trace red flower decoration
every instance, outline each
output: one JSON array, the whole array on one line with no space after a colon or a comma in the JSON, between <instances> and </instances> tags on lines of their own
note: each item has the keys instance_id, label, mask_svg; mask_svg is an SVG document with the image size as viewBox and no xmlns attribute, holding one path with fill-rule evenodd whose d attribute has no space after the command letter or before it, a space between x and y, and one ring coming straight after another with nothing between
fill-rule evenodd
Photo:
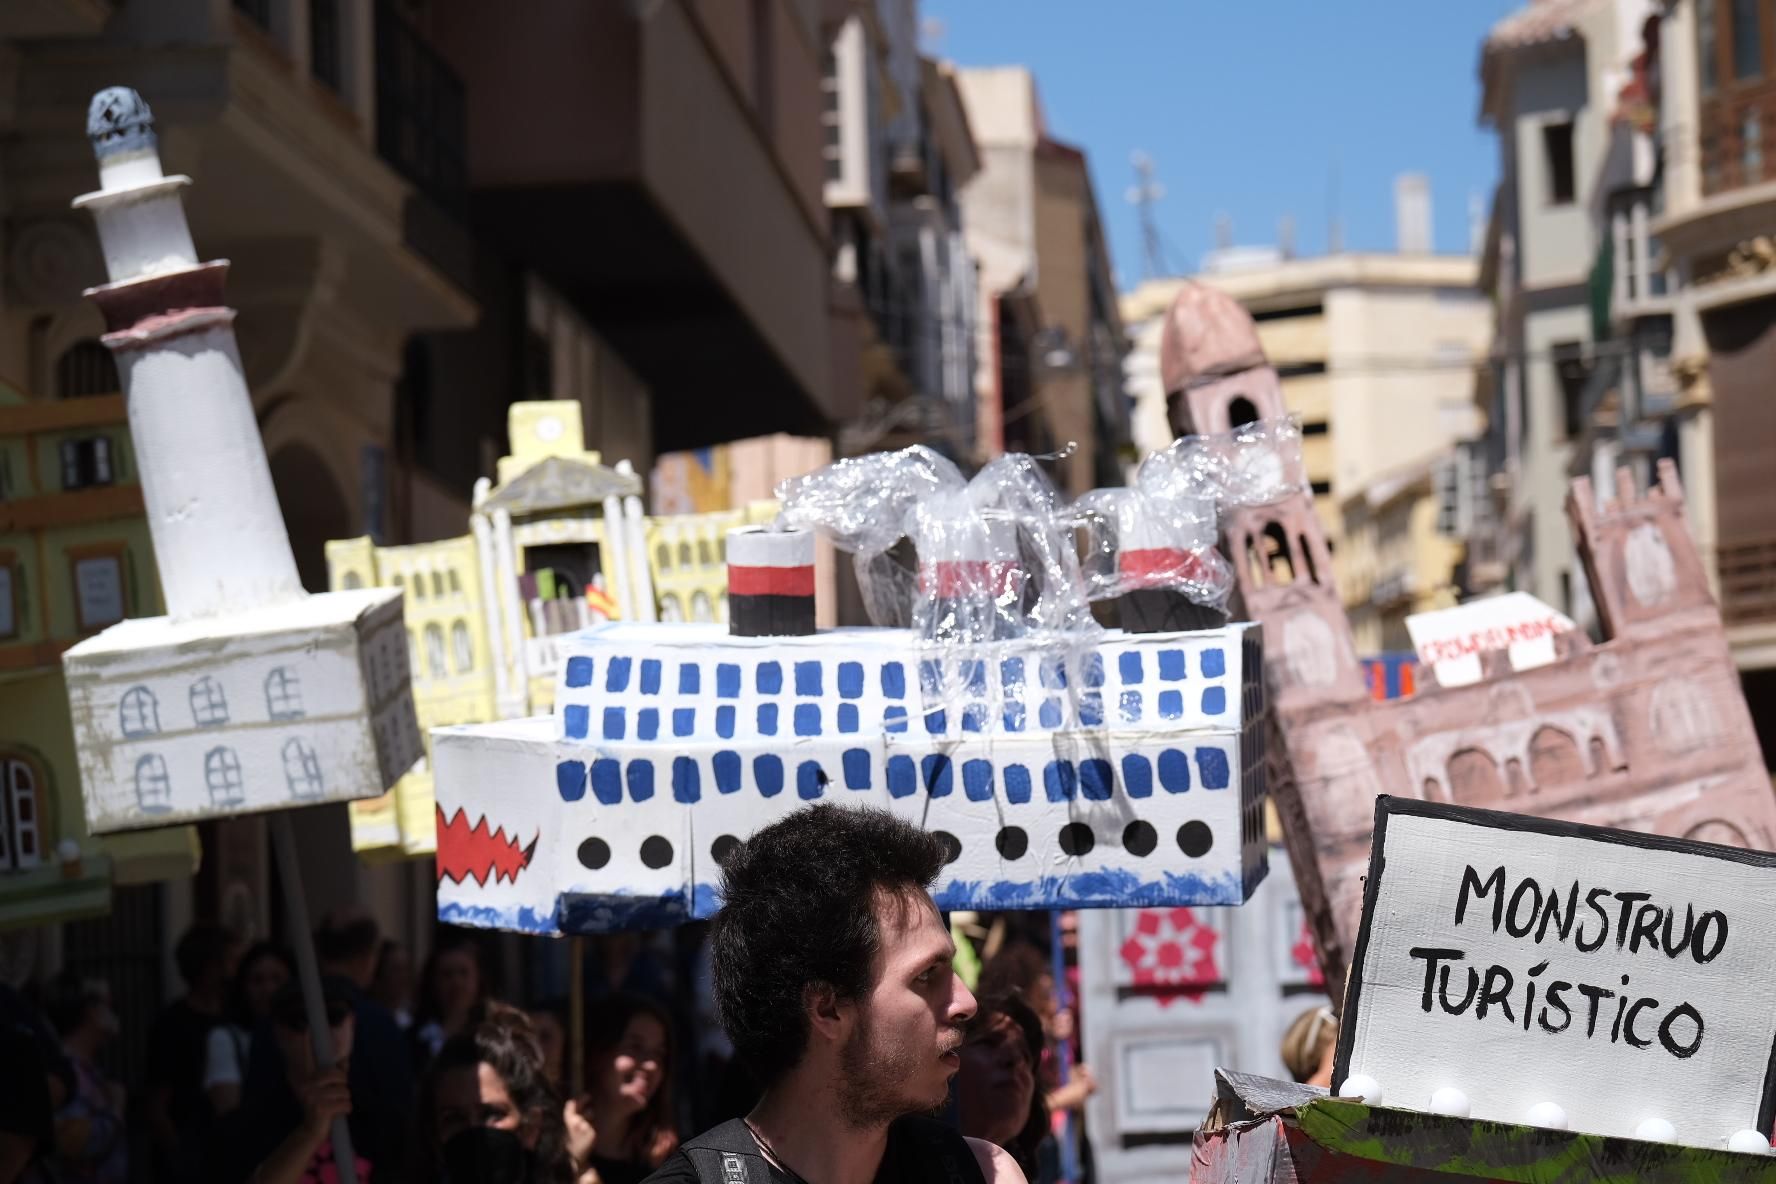
<instances>
[{"instance_id":1,"label":"red flower decoration","mask_svg":"<svg viewBox=\"0 0 1776 1184\"><path fill-rule=\"evenodd\" d=\"M1151 992L1164 1007L1181 998L1199 1002L1205 990L1222 982L1222 975L1214 957L1220 934L1199 921L1188 907L1140 910L1133 933L1121 947L1120 957L1130 967L1133 986L1158 989Z\"/></svg>"},{"instance_id":2,"label":"red flower decoration","mask_svg":"<svg viewBox=\"0 0 1776 1184\"><path fill-rule=\"evenodd\" d=\"M1306 970L1308 982L1316 986L1323 986L1325 982L1324 974L1318 962L1310 926L1304 915L1299 936L1291 949L1291 955L1295 963Z\"/></svg>"}]
</instances>

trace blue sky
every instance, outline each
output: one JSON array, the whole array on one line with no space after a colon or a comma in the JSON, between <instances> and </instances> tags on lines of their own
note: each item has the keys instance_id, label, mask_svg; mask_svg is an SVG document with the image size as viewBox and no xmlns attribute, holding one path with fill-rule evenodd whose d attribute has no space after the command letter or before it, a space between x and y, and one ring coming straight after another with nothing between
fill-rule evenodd
<instances>
[{"instance_id":1,"label":"blue sky","mask_svg":"<svg viewBox=\"0 0 1776 1184\"><path fill-rule=\"evenodd\" d=\"M1137 213L1124 195L1133 183L1131 151L1146 150L1166 191L1155 209L1171 271L1193 271L1214 242L1216 217L1226 214L1238 245L1276 243L1281 218L1293 216L1298 254L1325 252L1334 193L1347 249L1389 250L1394 246L1393 177L1414 170L1430 176L1438 250L1467 249L1470 192L1488 202L1496 176L1496 140L1478 125L1478 48L1487 29L1525 0L922 0L929 49L964 66L1022 64L1034 70L1051 134L1086 148L1121 285L1128 288L1142 276L1141 240Z\"/></svg>"}]
</instances>

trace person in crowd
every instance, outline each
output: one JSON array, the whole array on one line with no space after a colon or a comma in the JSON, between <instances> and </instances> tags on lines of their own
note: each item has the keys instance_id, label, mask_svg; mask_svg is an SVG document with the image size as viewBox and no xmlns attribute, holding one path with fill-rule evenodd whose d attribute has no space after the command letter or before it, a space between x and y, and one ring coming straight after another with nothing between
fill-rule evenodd
<instances>
[{"instance_id":1,"label":"person in crowd","mask_svg":"<svg viewBox=\"0 0 1776 1184\"><path fill-rule=\"evenodd\" d=\"M330 1133L334 1118L348 1117L358 1184L375 1184L392 1175L381 1155L377 1133L368 1129L355 1109L350 1070L357 1060L354 1011L340 980L326 979L322 989L322 1006L336 1064L327 1070L317 1068L308 1023L308 1012L298 981L287 981L272 998L269 1032L276 1056L254 1055L240 1106L222 1123L223 1169L219 1177L224 1184L330 1184L339 1178Z\"/></svg>"},{"instance_id":2,"label":"person in crowd","mask_svg":"<svg viewBox=\"0 0 1776 1184\"><path fill-rule=\"evenodd\" d=\"M53 1151L27 1176L60 1184L125 1184L128 1178L128 1145L125 1127L125 1095L120 1086L106 1078L95 1062L100 1049L118 1034L119 1026L108 983L65 970L48 985L46 1004L47 1016L59 1037L74 1076L74 1089L53 1117Z\"/></svg>"},{"instance_id":3,"label":"person in crowd","mask_svg":"<svg viewBox=\"0 0 1776 1184\"><path fill-rule=\"evenodd\" d=\"M951 969L955 946L928 892L947 856L937 837L884 811L816 803L759 831L736 848L722 870L723 905L711 926L718 1011L736 1050L764 1091L751 1113L684 1143L649 1180L654 1182L721 1181L727 1155L752 1161L750 1179L828 1184L945 1180L1024 1184L1025 1175L1007 1152L924 1116L947 1101L967 1023L975 1012L975 998Z\"/></svg>"},{"instance_id":4,"label":"person in crowd","mask_svg":"<svg viewBox=\"0 0 1776 1184\"><path fill-rule=\"evenodd\" d=\"M535 1033L542 1056L543 1073L550 1085L559 1093L564 1092L567 1086L568 1067L566 1055L567 1027L559 1005L548 1004L532 1008L527 1013Z\"/></svg>"},{"instance_id":5,"label":"person in crowd","mask_svg":"<svg viewBox=\"0 0 1776 1184\"><path fill-rule=\"evenodd\" d=\"M381 944L380 930L374 919L352 905L326 913L313 937L321 975L336 984L353 1011L355 1056L350 1065L350 1084L358 1126L365 1130L373 1160L382 1165L386 1175L397 1172L402 1161L417 1082L407 1041L391 1012L369 994Z\"/></svg>"},{"instance_id":6,"label":"person in crowd","mask_svg":"<svg viewBox=\"0 0 1776 1184\"><path fill-rule=\"evenodd\" d=\"M10 985L0 981L0 1065L6 1068L0 1075L0 1184L16 1184L51 1147L53 1114L74 1094L76 1083L73 1066L55 1038L54 1031L30 1002Z\"/></svg>"},{"instance_id":7,"label":"person in crowd","mask_svg":"<svg viewBox=\"0 0 1776 1184\"><path fill-rule=\"evenodd\" d=\"M414 984L412 961L405 947L392 939L384 939L380 946L369 990L370 995L393 1016L399 1028L405 1033L411 1029L413 1020L412 1011Z\"/></svg>"},{"instance_id":8,"label":"person in crowd","mask_svg":"<svg viewBox=\"0 0 1776 1184\"><path fill-rule=\"evenodd\" d=\"M227 995L242 944L236 936L216 923L200 922L188 929L175 948L175 959L187 992L164 1009L151 1030L148 1043L145 1112L149 1127L154 1178L158 1180L198 1181L206 1177L205 1158L215 1120L203 1083L210 1031L225 1018Z\"/></svg>"},{"instance_id":9,"label":"person in crowd","mask_svg":"<svg viewBox=\"0 0 1776 1184\"><path fill-rule=\"evenodd\" d=\"M1049 1130L1049 1114L1036 1084L1045 1037L1039 1017L1016 993L982 997L961 1051L961 1065L956 1085L958 1125L964 1135L999 1145L1012 1155L1028 1177L1035 1180L1038 1170L1038 1150Z\"/></svg>"},{"instance_id":10,"label":"person in crowd","mask_svg":"<svg viewBox=\"0 0 1776 1184\"><path fill-rule=\"evenodd\" d=\"M603 1000L591 1011L587 1043L586 1069L588 1092L569 1105L568 1126L577 1131L576 1122L586 1125L591 1142L587 1158L599 1184L639 1184L671 1154L678 1142L672 1111L672 1048L670 1019L663 1006L643 996L617 994Z\"/></svg>"},{"instance_id":11,"label":"person in crowd","mask_svg":"<svg viewBox=\"0 0 1776 1184\"><path fill-rule=\"evenodd\" d=\"M418 1058L422 1064L435 1056L450 1037L471 1031L486 1016L487 992L479 945L473 935L462 929L441 926L420 978L419 997L412 1030Z\"/></svg>"},{"instance_id":12,"label":"person in crowd","mask_svg":"<svg viewBox=\"0 0 1776 1184\"><path fill-rule=\"evenodd\" d=\"M1046 1092L1046 1105L1052 1113L1083 1110L1085 1102L1096 1090L1096 1080L1087 1064L1072 1064L1066 1083L1059 1082L1057 1044L1073 1037L1072 1014L1060 1007L1051 964L1037 946L1022 940L1008 943L991 957L983 968L979 985L982 994L1000 996L1016 992L1041 1019L1045 1037L1040 1083Z\"/></svg>"},{"instance_id":13,"label":"person in crowd","mask_svg":"<svg viewBox=\"0 0 1776 1184\"><path fill-rule=\"evenodd\" d=\"M212 1111L219 1117L233 1112L239 1105L253 1037L269 1019L272 1001L280 988L294 976L288 955L272 943L258 942L240 959L229 998L226 1020L210 1029L203 1083Z\"/></svg>"},{"instance_id":14,"label":"person in crowd","mask_svg":"<svg viewBox=\"0 0 1776 1184\"><path fill-rule=\"evenodd\" d=\"M1333 1061L1339 1032L1339 1023L1329 1006L1319 1006L1299 1014L1286 1031L1281 1046L1281 1056L1285 1066L1296 1082L1331 1087Z\"/></svg>"},{"instance_id":15,"label":"person in crowd","mask_svg":"<svg viewBox=\"0 0 1776 1184\"><path fill-rule=\"evenodd\" d=\"M428 1069L421 1091L414 1168L409 1178L415 1184L570 1184L580 1166L570 1153L563 1106L542 1072L542 1051L526 1014L495 1002L476 1026L447 1040Z\"/></svg>"}]
</instances>

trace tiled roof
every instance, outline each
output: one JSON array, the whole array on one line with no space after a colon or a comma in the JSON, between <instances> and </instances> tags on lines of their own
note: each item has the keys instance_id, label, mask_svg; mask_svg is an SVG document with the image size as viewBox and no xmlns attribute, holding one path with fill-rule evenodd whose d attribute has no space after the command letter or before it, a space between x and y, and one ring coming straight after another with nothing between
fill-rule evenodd
<instances>
[{"instance_id":1,"label":"tiled roof","mask_svg":"<svg viewBox=\"0 0 1776 1184\"><path fill-rule=\"evenodd\" d=\"M1504 51L1561 39L1571 35L1578 18L1598 0L1532 0L1527 6L1511 14L1494 26L1487 38L1485 48L1488 53Z\"/></svg>"}]
</instances>

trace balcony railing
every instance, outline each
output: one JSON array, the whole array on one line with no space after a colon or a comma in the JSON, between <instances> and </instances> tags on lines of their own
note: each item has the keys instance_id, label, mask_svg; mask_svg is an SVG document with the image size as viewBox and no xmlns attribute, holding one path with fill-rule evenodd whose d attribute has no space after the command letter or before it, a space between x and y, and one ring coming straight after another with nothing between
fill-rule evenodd
<instances>
[{"instance_id":1,"label":"balcony railing","mask_svg":"<svg viewBox=\"0 0 1776 1184\"><path fill-rule=\"evenodd\" d=\"M459 77L399 14L391 0L378 0L375 12L376 138L378 154L440 207L459 216L467 212L464 87Z\"/></svg>"},{"instance_id":2,"label":"balcony railing","mask_svg":"<svg viewBox=\"0 0 1776 1184\"><path fill-rule=\"evenodd\" d=\"M1700 146L1704 194L1711 195L1776 180L1776 79L1723 96L1704 100L1700 123Z\"/></svg>"},{"instance_id":3,"label":"balcony railing","mask_svg":"<svg viewBox=\"0 0 1776 1184\"><path fill-rule=\"evenodd\" d=\"M1752 542L1722 545L1717 550L1717 562L1720 584L1722 617L1727 626L1769 622L1776 622L1776 537Z\"/></svg>"}]
</instances>

